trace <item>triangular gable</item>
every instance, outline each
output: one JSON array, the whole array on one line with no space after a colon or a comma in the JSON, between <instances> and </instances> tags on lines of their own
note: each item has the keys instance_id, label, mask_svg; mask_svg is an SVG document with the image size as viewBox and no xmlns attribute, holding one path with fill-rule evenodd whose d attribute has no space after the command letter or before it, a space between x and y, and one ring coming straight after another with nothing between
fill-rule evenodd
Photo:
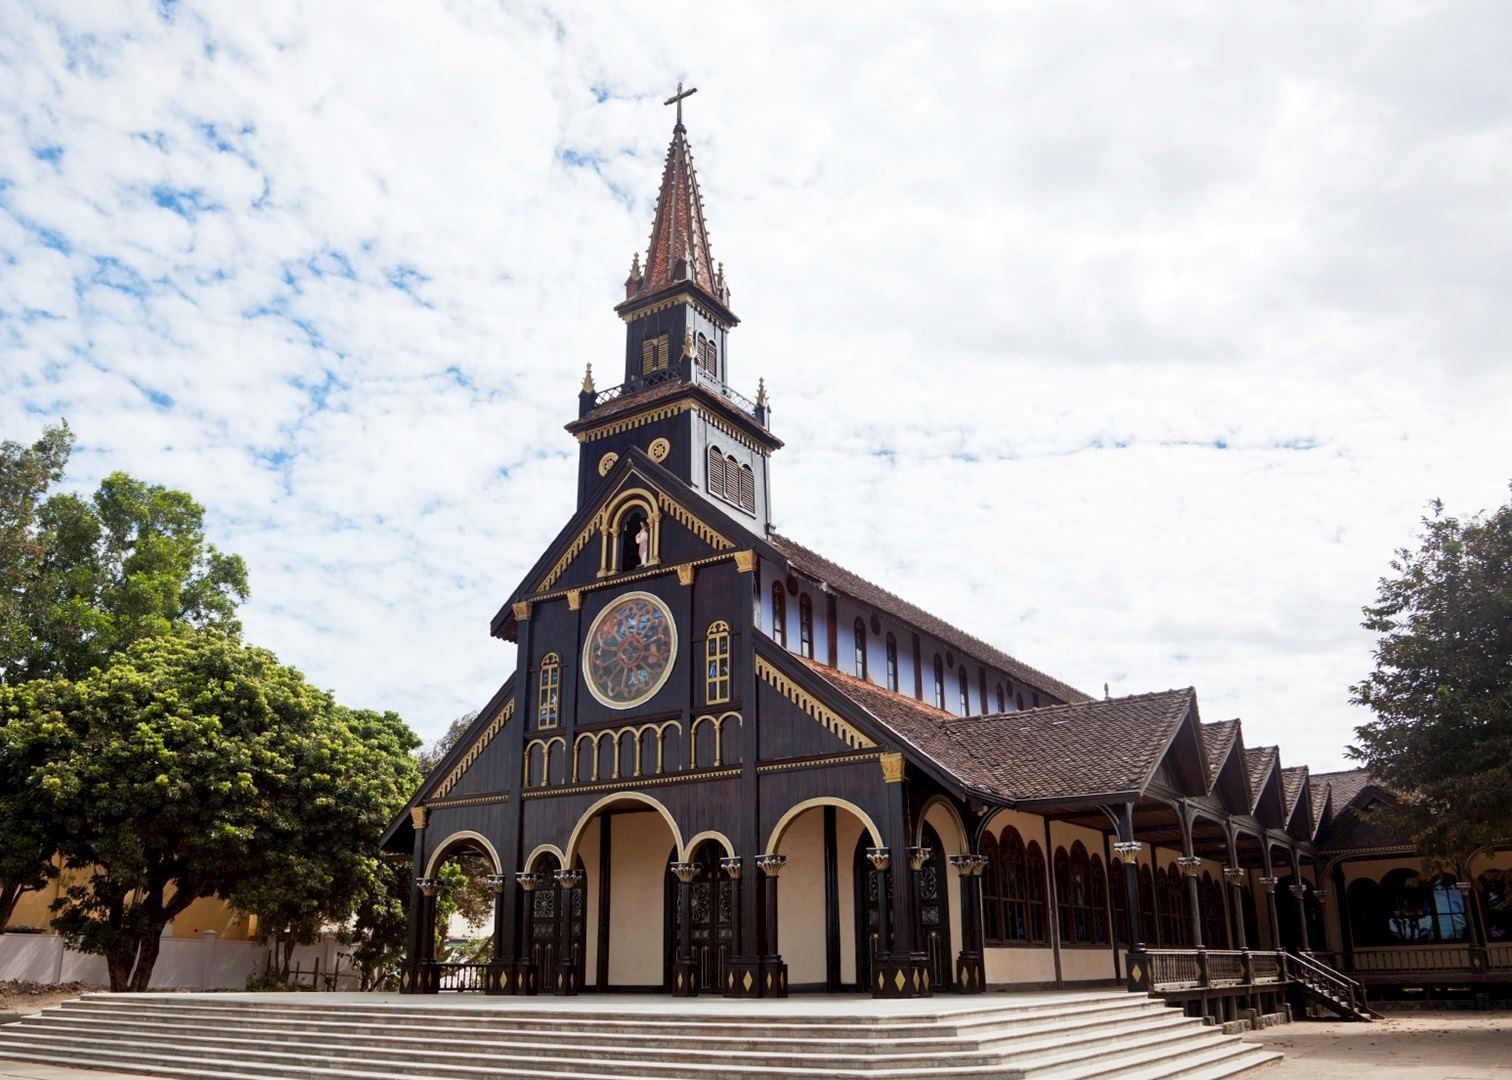
<instances>
[{"instance_id":1,"label":"triangular gable","mask_svg":"<svg viewBox=\"0 0 1512 1080\"><path fill-rule=\"evenodd\" d=\"M1146 790L1157 777L1182 795L1201 795L1207 792L1207 764L1195 691L1189 691L1190 704L1181 720L1174 728L1162 751L1157 757L1143 783L1140 791Z\"/></svg>"},{"instance_id":2,"label":"triangular gable","mask_svg":"<svg viewBox=\"0 0 1512 1080\"><path fill-rule=\"evenodd\" d=\"M650 503L659 518L661 565L670 565L669 550L677 547L707 556L753 548L769 559L778 557L765 541L734 520L635 447L616 463L592 495L562 529L491 620L491 633L512 641L517 627L516 605L533 596L558 594L570 585L587 586L599 580L602 546L601 534L614 516L629 502ZM690 543L674 542L674 533L680 530Z\"/></svg>"},{"instance_id":3,"label":"triangular gable","mask_svg":"<svg viewBox=\"0 0 1512 1080\"><path fill-rule=\"evenodd\" d=\"M1227 750L1217 762L1215 768L1215 776L1210 793L1217 797L1226 810L1234 814L1248 815L1255 804L1244 759L1245 753L1240 722L1235 719L1233 736Z\"/></svg>"},{"instance_id":4,"label":"triangular gable","mask_svg":"<svg viewBox=\"0 0 1512 1080\"><path fill-rule=\"evenodd\" d=\"M412 829L411 811L434 800L473 793L470 773L512 718L516 700L514 692L515 676L511 675L493 696L448 753L429 774L411 799L389 824L380 841L382 850L407 850Z\"/></svg>"},{"instance_id":5,"label":"triangular gable","mask_svg":"<svg viewBox=\"0 0 1512 1080\"><path fill-rule=\"evenodd\" d=\"M1281 769L1283 784L1283 793L1288 799L1286 832L1297 839L1310 840L1313 832L1312 809L1307 766Z\"/></svg>"},{"instance_id":6,"label":"triangular gable","mask_svg":"<svg viewBox=\"0 0 1512 1080\"><path fill-rule=\"evenodd\" d=\"M1278 756L1272 746L1247 752L1247 754L1261 755L1260 768L1252 773L1252 791L1255 801L1251 811L1252 815L1266 827L1282 828L1287 818L1285 800L1278 763Z\"/></svg>"}]
</instances>

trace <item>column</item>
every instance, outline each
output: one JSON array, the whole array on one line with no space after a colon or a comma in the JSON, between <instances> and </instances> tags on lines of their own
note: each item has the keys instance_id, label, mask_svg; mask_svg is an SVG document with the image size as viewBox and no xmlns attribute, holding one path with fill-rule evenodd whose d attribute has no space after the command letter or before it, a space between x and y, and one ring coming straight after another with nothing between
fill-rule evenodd
<instances>
[{"instance_id":1,"label":"column","mask_svg":"<svg viewBox=\"0 0 1512 1080\"><path fill-rule=\"evenodd\" d=\"M892 946L881 966L882 984L878 986L875 972L871 989L874 996L901 997L931 996L932 982L927 955L919 949L919 907L915 895L916 873L923 864L915 850L898 844L892 846L891 873L894 886L892 901ZM881 755L880 763L883 774L886 801L885 832L901 841L912 835L909 811L905 760L901 753L889 752Z\"/></svg>"},{"instance_id":2,"label":"column","mask_svg":"<svg viewBox=\"0 0 1512 1080\"><path fill-rule=\"evenodd\" d=\"M699 980L697 966L693 954L691 934L692 910L691 886L700 871L699 864L679 861L671 864L671 871L678 880L681 918L676 921L678 928L678 938L674 963L674 977L673 994L677 997L697 996Z\"/></svg>"},{"instance_id":3,"label":"column","mask_svg":"<svg viewBox=\"0 0 1512 1080\"><path fill-rule=\"evenodd\" d=\"M1299 942L1300 952L1310 952L1309 932L1305 900L1306 890L1298 872L1296 882L1290 886L1290 891L1294 899L1297 911Z\"/></svg>"},{"instance_id":4,"label":"column","mask_svg":"<svg viewBox=\"0 0 1512 1080\"><path fill-rule=\"evenodd\" d=\"M510 994L532 996L537 993L541 973L537 971L533 956L535 892L543 885L548 884L543 875L527 872L517 872L515 878L523 896L522 935L518 956L514 958Z\"/></svg>"},{"instance_id":5,"label":"column","mask_svg":"<svg viewBox=\"0 0 1512 1080\"><path fill-rule=\"evenodd\" d=\"M1188 853L1177 858L1176 862L1186 882L1189 905L1189 930L1193 948L1204 949L1200 891L1198 884L1198 876L1202 863L1201 859L1192 854Z\"/></svg>"},{"instance_id":6,"label":"column","mask_svg":"<svg viewBox=\"0 0 1512 1080\"><path fill-rule=\"evenodd\" d=\"M761 959L760 982L760 996L771 997L787 997L788 966L783 962L780 952L778 920L778 879L788 857L784 855L771 853L756 858L756 865L763 875L765 901L762 906L765 913L767 953Z\"/></svg>"},{"instance_id":7,"label":"column","mask_svg":"<svg viewBox=\"0 0 1512 1080\"><path fill-rule=\"evenodd\" d=\"M1476 975L1482 975L1486 972L1489 958L1477 908L1477 891L1467 866L1463 868L1454 886L1460 893L1470 934L1468 951L1470 971Z\"/></svg>"},{"instance_id":8,"label":"column","mask_svg":"<svg viewBox=\"0 0 1512 1080\"><path fill-rule=\"evenodd\" d=\"M558 904L560 935L558 947L557 968L553 988L554 995L575 996L580 989L580 974L573 948L572 924L574 918L576 891L581 885L585 876L582 870L558 870L555 874L555 881L559 889Z\"/></svg>"},{"instance_id":9,"label":"column","mask_svg":"<svg viewBox=\"0 0 1512 1080\"><path fill-rule=\"evenodd\" d=\"M1273 951L1283 951L1279 933L1279 923L1275 890L1279 880L1274 876L1269 844L1267 840L1262 846L1262 858L1264 873L1258 883L1263 894L1266 898L1267 926Z\"/></svg>"},{"instance_id":10,"label":"column","mask_svg":"<svg viewBox=\"0 0 1512 1080\"><path fill-rule=\"evenodd\" d=\"M1227 834L1227 845L1228 861L1223 870L1223 877L1229 888L1230 904L1230 920L1232 928L1234 947L1242 951L1248 948L1247 935L1245 926L1242 887L1246 874L1243 868L1239 866L1236 841L1231 830Z\"/></svg>"},{"instance_id":11,"label":"column","mask_svg":"<svg viewBox=\"0 0 1512 1080\"><path fill-rule=\"evenodd\" d=\"M425 877L416 881L420 894L420 922L421 934L416 975L416 992L430 994L439 993L439 974L434 961L436 900L442 882L439 878Z\"/></svg>"},{"instance_id":12,"label":"column","mask_svg":"<svg viewBox=\"0 0 1512 1080\"><path fill-rule=\"evenodd\" d=\"M966 854L949 857L949 862L958 874L960 887L962 935L962 948L956 963L956 990L961 993L979 993L985 990L984 956L983 952L980 881L988 860L985 856Z\"/></svg>"},{"instance_id":13,"label":"column","mask_svg":"<svg viewBox=\"0 0 1512 1080\"><path fill-rule=\"evenodd\" d=\"M743 884L743 859L737 855L720 859L720 870L729 877L732 884L732 941L737 952L727 961L724 994L729 997L747 997L759 981L759 972L751 970L738 954L743 942Z\"/></svg>"},{"instance_id":14,"label":"column","mask_svg":"<svg viewBox=\"0 0 1512 1080\"><path fill-rule=\"evenodd\" d=\"M419 975L422 958L424 903L420 883L424 878L425 845L429 811L424 805L410 808L414 838L412 858L412 878L408 911L406 956L400 975L400 993L420 993Z\"/></svg>"},{"instance_id":15,"label":"column","mask_svg":"<svg viewBox=\"0 0 1512 1080\"><path fill-rule=\"evenodd\" d=\"M485 877L484 885L494 902L494 926L492 940L492 956L485 974L485 994L499 994L507 992L510 981L511 958L505 957L504 906L502 897L509 880L504 874L492 874Z\"/></svg>"}]
</instances>

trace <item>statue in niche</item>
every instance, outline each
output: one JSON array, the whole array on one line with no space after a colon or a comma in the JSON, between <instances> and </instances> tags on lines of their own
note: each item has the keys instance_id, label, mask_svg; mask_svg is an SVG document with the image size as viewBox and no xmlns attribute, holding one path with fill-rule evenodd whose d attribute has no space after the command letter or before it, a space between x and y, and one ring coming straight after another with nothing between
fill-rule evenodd
<instances>
[{"instance_id":1,"label":"statue in niche","mask_svg":"<svg viewBox=\"0 0 1512 1080\"><path fill-rule=\"evenodd\" d=\"M621 572L627 571L646 565L650 557L651 532L646 517L642 512L636 511L628 517L621 529L621 553L620 568Z\"/></svg>"}]
</instances>

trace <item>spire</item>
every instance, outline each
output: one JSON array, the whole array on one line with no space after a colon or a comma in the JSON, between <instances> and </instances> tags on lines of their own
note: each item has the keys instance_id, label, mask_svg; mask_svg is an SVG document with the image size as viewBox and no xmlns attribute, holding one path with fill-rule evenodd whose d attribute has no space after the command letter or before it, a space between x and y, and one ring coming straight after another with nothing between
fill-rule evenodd
<instances>
[{"instance_id":1,"label":"spire","mask_svg":"<svg viewBox=\"0 0 1512 1080\"><path fill-rule=\"evenodd\" d=\"M649 294L684 281L695 284L721 303L727 303L728 291L712 257L699 188L681 114L683 100L697 90L684 91L680 83L677 93L666 104L677 104L678 114L666 158L644 271L636 283L626 282L630 297Z\"/></svg>"}]
</instances>

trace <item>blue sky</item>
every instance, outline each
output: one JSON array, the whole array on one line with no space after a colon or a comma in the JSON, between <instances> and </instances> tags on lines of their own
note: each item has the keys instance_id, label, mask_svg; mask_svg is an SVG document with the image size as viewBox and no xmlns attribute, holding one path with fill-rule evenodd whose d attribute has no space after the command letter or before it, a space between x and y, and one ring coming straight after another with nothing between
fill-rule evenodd
<instances>
[{"instance_id":1,"label":"blue sky","mask_svg":"<svg viewBox=\"0 0 1512 1080\"><path fill-rule=\"evenodd\" d=\"M80 436L73 481L84 486L115 467L190 490L208 507L215 541L251 563L247 632L353 704L396 708L428 737L485 699L512 667L512 649L487 637L488 617L572 511L576 444L564 433L585 363L616 370L623 329L611 311L633 252L644 248L671 117L660 102L680 78L700 87L686 110L713 238L734 290L733 380L748 393L765 376L784 448L773 466L780 529L1075 685L1117 693L1196 684L1206 719L1242 716L1250 744L1281 742L1286 762L1338 767L1357 715L1346 690L1371 664L1358 610L1433 496L1466 513L1504 501L1512 456L1512 209L1512 12L1477 4L1267 5L1253 12L1183 4L801 10L758 6L459 3L10 4L0 34L0 436L24 440L63 414Z\"/></svg>"}]
</instances>

